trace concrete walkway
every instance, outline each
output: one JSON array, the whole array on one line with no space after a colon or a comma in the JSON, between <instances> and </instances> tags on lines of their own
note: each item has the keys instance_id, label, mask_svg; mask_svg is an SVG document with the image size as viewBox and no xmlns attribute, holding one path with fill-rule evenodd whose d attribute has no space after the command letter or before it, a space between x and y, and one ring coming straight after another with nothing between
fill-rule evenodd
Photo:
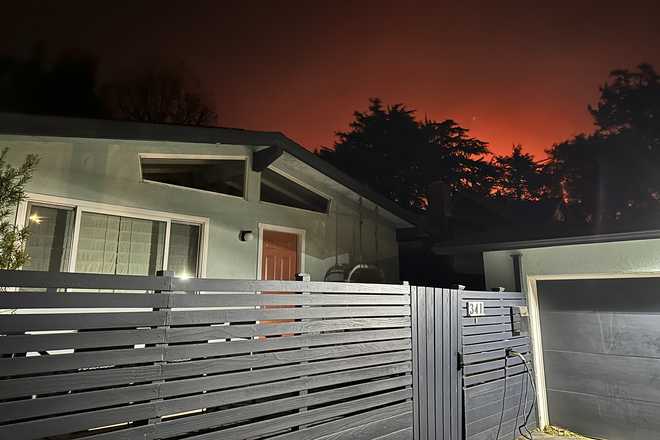
<instances>
[{"instance_id":1,"label":"concrete walkway","mask_svg":"<svg viewBox=\"0 0 660 440\"><path fill-rule=\"evenodd\" d=\"M582 439L585 437L577 437L579 438L574 437L560 436L551 435L535 431L533 433L533 440L568 440L575 439L573 440ZM519 440L525 440L525 438L523 437L519 437Z\"/></svg>"},{"instance_id":2,"label":"concrete walkway","mask_svg":"<svg viewBox=\"0 0 660 440\"><path fill-rule=\"evenodd\" d=\"M554 436L543 433L535 432L533 434L533 439L536 440L566 440L570 439L570 437L566 437ZM524 440L524 437L520 437L520 439Z\"/></svg>"}]
</instances>

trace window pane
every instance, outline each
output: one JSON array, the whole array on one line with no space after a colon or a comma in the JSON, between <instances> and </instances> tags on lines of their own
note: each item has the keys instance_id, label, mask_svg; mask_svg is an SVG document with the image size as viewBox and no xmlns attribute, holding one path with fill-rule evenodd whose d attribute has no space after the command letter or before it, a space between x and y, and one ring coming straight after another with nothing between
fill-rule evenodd
<instances>
[{"instance_id":1,"label":"window pane","mask_svg":"<svg viewBox=\"0 0 660 440\"><path fill-rule=\"evenodd\" d=\"M76 263L76 271L80 272L114 274L141 275L155 275L156 271L162 269L166 226L165 222L138 219L86 212L82 214Z\"/></svg>"},{"instance_id":2,"label":"window pane","mask_svg":"<svg viewBox=\"0 0 660 440\"><path fill-rule=\"evenodd\" d=\"M260 188L262 201L324 213L328 213L329 200L324 197L269 169L267 169L261 172L261 186Z\"/></svg>"},{"instance_id":3,"label":"window pane","mask_svg":"<svg viewBox=\"0 0 660 440\"><path fill-rule=\"evenodd\" d=\"M142 158L141 162L143 179L180 186L242 197L244 193L245 171L245 160L208 160L186 159L160 159Z\"/></svg>"},{"instance_id":4,"label":"window pane","mask_svg":"<svg viewBox=\"0 0 660 440\"><path fill-rule=\"evenodd\" d=\"M168 262L168 270L174 271L176 276L198 276L198 261L200 234L200 225L188 225L171 222Z\"/></svg>"},{"instance_id":5,"label":"window pane","mask_svg":"<svg viewBox=\"0 0 660 440\"><path fill-rule=\"evenodd\" d=\"M30 229L30 236L25 247L31 260L22 267L26 270L32 270L56 272L68 270L71 241L73 228L74 210L67 208L55 208L30 204L28 208L28 221Z\"/></svg>"}]
</instances>

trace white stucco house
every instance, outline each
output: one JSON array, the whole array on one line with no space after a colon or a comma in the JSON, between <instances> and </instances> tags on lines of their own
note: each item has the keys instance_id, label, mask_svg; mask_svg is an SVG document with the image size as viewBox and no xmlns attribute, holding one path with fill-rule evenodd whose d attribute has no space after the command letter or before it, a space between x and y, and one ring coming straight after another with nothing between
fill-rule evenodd
<instances>
[{"instance_id":1,"label":"white stucco house","mask_svg":"<svg viewBox=\"0 0 660 440\"><path fill-rule=\"evenodd\" d=\"M27 247L32 260L23 269L145 275L170 269L180 276L252 279L289 279L301 272L310 274L312 280L323 280L329 269L338 264L349 268L361 263L378 266L387 282L399 281L397 230L415 226L416 218L385 198L362 185L280 133L223 128L211 128L0 113L0 148L9 148L8 161L18 166L29 152L41 158L34 176L27 186L28 199L17 208L16 224L30 224L32 232Z\"/></svg>"}]
</instances>

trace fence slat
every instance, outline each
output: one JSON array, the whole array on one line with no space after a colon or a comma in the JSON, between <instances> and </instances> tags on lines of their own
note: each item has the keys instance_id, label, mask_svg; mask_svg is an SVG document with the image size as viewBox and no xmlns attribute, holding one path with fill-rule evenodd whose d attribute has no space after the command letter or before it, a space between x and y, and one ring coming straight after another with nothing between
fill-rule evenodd
<instances>
[{"instance_id":1,"label":"fence slat","mask_svg":"<svg viewBox=\"0 0 660 440\"><path fill-rule=\"evenodd\" d=\"M320 440L325 439L329 436L335 436L340 431L363 426L371 423L389 419L393 417L407 417L412 418L412 407L411 402L401 403L343 418L338 420L326 422L312 427L272 437L270 440L308 440L315 439ZM412 420L407 422L411 424Z\"/></svg>"},{"instance_id":2,"label":"fence slat","mask_svg":"<svg viewBox=\"0 0 660 440\"><path fill-rule=\"evenodd\" d=\"M165 349L165 359L169 361L184 359L207 357L254 352L290 349L335 344L342 344L410 338L410 329L404 328L402 329L392 329L357 331L338 333L310 334L298 336L290 336L285 338L259 339L240 341L177 345L170 346Z\"/></svg>"},{"instance_id":3,"label":"fence slat","mask_svg":"<svg viewBox=\"0 0 660 440\"><path fill-rule=\"evenodd\" d=\"M302 306L363 305L408 305L410 301L407 295L383 295L377 294L367 295L353 294L355 295L327 293L303 295L299 294L241 294L216 293L201 295L185 295L173 294L173 307L228 307L251 306L281 305Z\"/></svg>"},{"instance_id":4,"label":"fence slat","mask_svg":"<svg viewBox=\"0 0 660 440\"><path fill-rule=\"evenodd\" d=\"M327 307L287 308L212 310L190 311L172 311L170 319L170 325L203 324L208 324L228 322L239 322L265 320L289 320L294 319L372 317L401 316L410 316L410 306L396 306L366 307Z\"/></svg>"},{"instance_id":5,"label":"fence slat","mask_svg":"<svg viewBox=\"0 0 660 440\"><path fill-rule=\"evenodd\" d=\"M397 358L390 355L373 355L373 356L327 361L322 361L304 365L269 368L250 372L244 372L180 380L168 381L162 384L159 388L160 393L163 397L167 397L198 392L243 386L293 378L309 374L322 374L362 367L366 371L371 371L385 375L391 375L408 372L411 368L410 362L405 359L405 355L399 355L400 362L381 366L383 361L392 361Z\"/></svg>"},{"instance_id":6,"label":"fence slat","mask_svg":"<svg viewBox=\"0 0 660 440\"><path fill-rule=\"evenodd\" d=\"M0 315L0 332L50 331L56 330L123 328L130 328L156 326L164 325L167 317L166 312L128 312L124 313L49 313Z\"/></svg>"},{"instance_id":7,"label":"fence slat","mask_svg":"<svg viewBox=\"0 0 660 440\"><path fill-rule=\"evenodd\" d=\"M212 340L217 339L246 338L262 336L273 336L285 334L298 334L347 330L390 328L411 328L411 317L393 317L391 318L355 318L312 320L282 323L246 324L238 324L223 326L203 326L170 328L167 332L167 341L171 343Z\"/></svg>"},{"instance_id":8,"label":"fence slat","mask_svg":"<svg viewBox=\"0 0 660 440\"><path fill-rule=\"evenodd\" d=\"M73 373L0 380L0 399L10 399L19 397L79 390L98 387L121 386L126 384L148 382L158 379L161 375L161 369L153 365L92 370Z\"/></svg>"},{"instance_id":9,"label":"fence slat","mask_svg":"<svg viewBox=\"0 0 660 440\"><path fill-rule=\"evenodd\" d=\"M0 338L0 354L9 353L20 353L53 350L72 349L81 349L111 347L141 344L152 344L165 342L165 332L159 329L136 329L134 330L96 331L73 333L40 334L32 335L10 335Z\"/></svg>"}]
</instances>

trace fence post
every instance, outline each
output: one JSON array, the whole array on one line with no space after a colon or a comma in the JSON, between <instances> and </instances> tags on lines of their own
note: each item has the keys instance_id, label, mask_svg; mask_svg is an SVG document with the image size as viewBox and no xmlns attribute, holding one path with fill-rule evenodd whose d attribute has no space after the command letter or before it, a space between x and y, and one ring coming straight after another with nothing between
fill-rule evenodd
<instances>
[{"instance_id":1,"label":"fence post","mask_svg":"<svg viewBox=\"0 0 660 440\"><path fill-rule=\"evenodd\" d=\"M418 347L419 343L418 338L417 322L418 318L417 294L417 287L411 286L410 290L411 312L411 330L412 336L411 340L412 344L412 368L413 408L413 436L414 440L418 440L420 436L420 422L419 387L418 378L419 380L418 367Z\"/></svg>"},{"instance_id":2,"label":"fence post","mask_svg":"<svg viewBox=\"0 0 660 440\"><path fill-rule=\"evenodd\" d=\"M296 275L296 280L299 281L308 282L312 280L310 274L304 273L300 273ZM299 396L305 396L309 393L305 390L299 392ZM299 413L303 413L307 411L307 407L303 407L299 409ZM307 427L307 425L300 425L298 428L299 430ZM304 351L309 350L309 347L302 347L301 350ZM302 295L309 295L311 292L301 292ZM300 365L308 364L308 361L302 361ZM305 319L301 319L302 322L305 322ZM301 376L301 378L305 378L307 376ZM302 307L308 307L303 305ZM307 334L309 333L304 333Z\"/></svg>"},{"instance_id":3,"label":"fence post","mask_svg":"<svg viewBox=\"0 0 660 440\"><path fill-rule=\"evenodd\" d=\"M168 345L168 337L167 333L169 328L171 305L171 296L168 296L167 306L153 309L154 312L159 312L164 311L165 315L164 324L157 327L162 334L162 342L155 344L155 347L161 347L161 360L153 364L161 366L165 363L165 349ZM154 291L154 294L170 294L172 287L172 279L175 275L174 271L160 270L156 272L156 277L166 277L168 281L164 284L167 286L167 290L158 290ZM162 417L158 416L157 417L148 419L148 424L152 425L160 422ZM162 400L159 386L157 398L151 400L151 402L161 402ZM162 377L162 368L159 375L160 379L153 382L156 384L160 384L164 383L164 379Z\"/></svg>"}]
</instances>

